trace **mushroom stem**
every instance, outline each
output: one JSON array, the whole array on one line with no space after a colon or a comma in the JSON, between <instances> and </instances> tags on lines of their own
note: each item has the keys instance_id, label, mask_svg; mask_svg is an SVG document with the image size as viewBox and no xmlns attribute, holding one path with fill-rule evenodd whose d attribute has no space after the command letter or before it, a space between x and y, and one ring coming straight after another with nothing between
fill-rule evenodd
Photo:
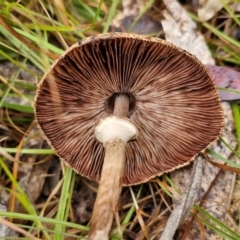
<instances>
[{"instance_id":1,"label":"mushroom stem","mask_svg":"<svg viewBox=\"0 0 240 240\"><path fill-rule=\"evenodd\" d=\"M102 143L105 148L105 155L98 192L93 211L92 217L92 221L88 237L91 240L105 240L109 239L109 234L113 220L114 215L117 210L117 206L122 187L122 180L126 158L125 153L125 148L128 141L136 137L137 133L137 130L134 124L126 118L120 118L128 115L129 107L129 99L127 95L123 94L119 94L115 99L114 109L113 114L116 116L111 116L101 120L95 129L95 136Z\"/></svg>"},{"instance_id":2,"label":"mushroom stem","mask_svg":"<svg viewBox=\"0 0 240 240\"><path fill-rule=\"evenodd\" d=\"M125 161L125 141L118 139L106 143L105 148L106 152L100 181L99 186L97 197L95 203L92 217L92 221L89 234L88 236L90 240L102 240L109 239L109 234L111 227L113 219L114 213L116 212L118 200L121 192L122 186L122 177L124 169Z\"/></svg>"},{"instance_id":3,"label":"mushroom stem","mask_svg":"<svg viewBox=\"0 0 240 240\"><path fill-rule=\"evenodd\" d=\"M127 117L129 112L129 97L125 94L120 93L122 94L117 95L115 99L114 105L114 109L113 114L115 116L123 117Z\"/></svg>"}]
</instances>

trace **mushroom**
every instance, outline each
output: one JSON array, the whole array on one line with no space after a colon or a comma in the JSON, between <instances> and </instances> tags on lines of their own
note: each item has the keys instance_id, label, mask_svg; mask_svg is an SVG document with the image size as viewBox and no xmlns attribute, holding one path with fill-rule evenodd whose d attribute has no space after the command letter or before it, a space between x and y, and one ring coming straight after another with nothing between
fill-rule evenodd
<instances>
[{"instance_id":1,"label":"mushroom","mask_svg":"<svg viewBox=\"0 0 240 240\"><path fill-rule=\"evenodd\" d=\"M108 33L87 38L73 45L58 59L44 76L38 88L35 104L35 111L38 122L49 143L63 161L81 175L93 180L100 181L98 193L93 212L92 221L89 235L89 239L108 239L115 211L122 186L133 185L145 182L152 178L174 170L190 163L198 153L202 151L217 139L223 126L223 114L219 97L212 78L201 62L185 51L161 39L125 33Z\"/></svg>"}]
</instances>

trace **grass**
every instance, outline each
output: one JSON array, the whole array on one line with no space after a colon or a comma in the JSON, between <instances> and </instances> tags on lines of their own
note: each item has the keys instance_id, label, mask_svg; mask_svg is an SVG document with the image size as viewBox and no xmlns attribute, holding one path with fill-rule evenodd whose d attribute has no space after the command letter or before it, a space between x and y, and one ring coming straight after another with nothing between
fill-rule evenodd
<instances>
[{"instance_id":1,"label":"grass","mask_svg":"<svg viewBox=\"0 0 240 240\"><path fill-rule=\"evenodd\" d=\"M30 0L25 5L18 2L0 1L0 61L8 61L20 68L7 78L0 76L0 87L1 127L0 175L1 179L0 192L9 194L10 199L7 203L8 211L0 211L0 216L5 218L0 223L7 224L16 231L22 230L21 234L28 239L51 239L58 240L70 238L75 239L83 239L89 229L87 224L75 224L71 204L72 196L74 192L75 174L70 168L61 165L62 175L58 182L46 199L44 203L34 201L26 189L19 183L23 167L45 164L54 154L53 150L32 146L31 142L41 138L39 131L34 128L34 115L33 104L37 82L20 79L20 70L23 70L39 81L42 75L39 71L45 72L57 57L68 47L82 38L96 34L109 31L112 21L116 14L116 10L120 10L122 6L120 0L106 1L101 0L91 1L56 1L52 3L39 0ZM123 191L124 200L122 204L122 210L119 214L121 226L121 233L126 232L133 234L133 238L139 234L143 239L147 231L152 231L158 236L165 224L171 207L171 198L179 192L168 175L161 178L157 178L148 183L135 187L131 190L127 188ZM229 29L224 27L226 23L233 29L239 27L239 16L232 9L229 4L224 3L224 8L215 19L207 22L199 22L195 11L189 12L190 16L198 23L199 28L206 38L212 54L218 65L234 67L240 65L240 42L229 35ZM220 222L196 204L195 209L199 212L198 219L201 223L219 234L226 239L240 239L239 228L237 232ZM240 120L239 105L233 101L232 108L236 125L237 138L240 143ZM240 169L240 164L227 159L208 149L209 154L223 161L233 168ZM153 1L149 0L144 9L135 20L128 30L130 31L144 12L151 8ZM120 239L121 235L115 227L112 233L112 239ZM237 149L231 149L232 153L240 156L240 144ZM26 156L39 159L35 162L26 162ZM26 64L34 66L38 71L35 71ZM15 102L9 102L9 98L18 100ZM16 209L22 210L16 213ZM139 224L142 220L144 224Z\"/></svg>"}]
</instances>

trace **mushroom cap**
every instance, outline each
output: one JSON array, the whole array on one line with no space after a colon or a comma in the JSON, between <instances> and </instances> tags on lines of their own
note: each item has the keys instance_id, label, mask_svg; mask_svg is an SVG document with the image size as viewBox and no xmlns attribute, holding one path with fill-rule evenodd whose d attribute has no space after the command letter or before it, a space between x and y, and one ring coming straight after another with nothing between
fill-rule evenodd
<instances>
[{"instance_id":1,"label":"mushroom cap","mask_svg":"<svg viewBox=\"0 0 240 240\"><path fill-rule=\"evenodd\" d=\"M94 130L100 119L104 118L112 114L114 97L118 93L127 93L130 99L130 108L129 117L136 125L139 132L138 139L127 143L125 169L123 179L123 185L132 185L147 181L151 178L181 167L190 163L196 155L217 139L223 126L223 114L219 97L212 78L202 63L189 53L161 39L125 33L108 33L87 38L73 45L56 61L44 76L38 88L35 104L35 114L41 129L58 156L62 159L78 173L90 179L99 181L105 153L104 146L94 138Z\"/></svg>"}]
</instances>

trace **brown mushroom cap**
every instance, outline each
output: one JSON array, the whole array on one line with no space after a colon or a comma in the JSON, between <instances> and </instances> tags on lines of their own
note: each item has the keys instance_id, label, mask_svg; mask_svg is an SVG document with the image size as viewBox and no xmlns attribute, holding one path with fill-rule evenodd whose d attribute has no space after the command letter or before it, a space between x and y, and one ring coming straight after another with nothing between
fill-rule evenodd
<instances>
[{"instance_id":1,"label":"brown mushroom cap","mask_svg":"<svg viewBox=\"0 0 240 240\"><path fill-rule=\"evenodd\" d=\"M45 74L38 90L35 105L36 117L42 130L60 158L61 158L78 173L93 180L99 180L104 157L104 146L94 138L94 128L101 118L106 117L112 113L114 96L118 93L127 93L130 99L130 107L129 118L135 123L139 133L138 140L127 143L126 150L126 162L123 180L123 185L130 185L144 182L153 177L186 165L201 151L218 138L223 124L223 115L219 97L214 84L213 80L205 68L194 56L163 40L124 33L109 33L87 38L69 48L53 65L51 69Z\"/></svg>"}]
</instances>

